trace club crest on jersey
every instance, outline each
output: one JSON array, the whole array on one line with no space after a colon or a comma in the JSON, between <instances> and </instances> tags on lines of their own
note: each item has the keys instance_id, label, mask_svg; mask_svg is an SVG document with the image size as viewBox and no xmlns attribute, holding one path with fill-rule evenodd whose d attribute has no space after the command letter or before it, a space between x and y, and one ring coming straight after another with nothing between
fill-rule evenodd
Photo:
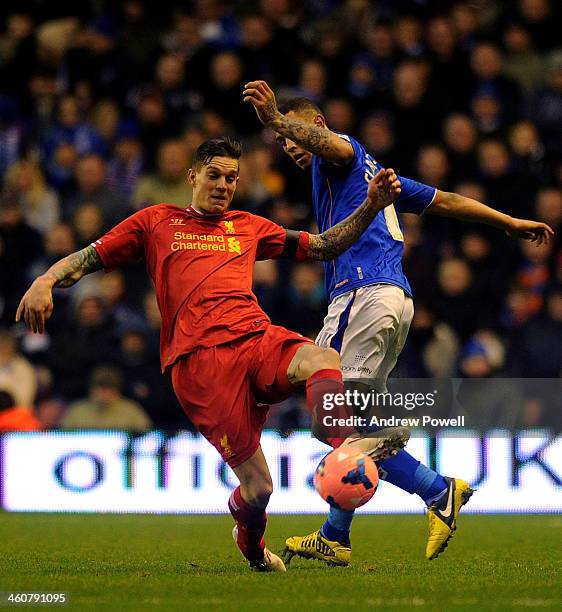
<instances>
[{"instance_id":1,"label":"club crest on jersey","mask_svg":"<svg viewBox=\"0 0 562 612\"><path fill-rule=\"evenodd\" d=\"M169 224L170 226L174 226L183 225L185 224L184 220L181 218L172 218Z\"/></svg>"},{"instance_id":2,"label":"club crest on jersey","mask_svg":"<svg viewBox=\"0 0 562 612\"><path fill-rule=\"evenodd\" d=\"M233 452L228 440L227 434L224 434L220 439L219 443L220 443L221 448L223 451L223 455L226 459L230 458L233 454Z\"/></svg>"},{"instance_id":3,"label":"club crest on jersey","mask_svg":"<svg viewBox=\"0 0 562 612\"><path fill-rule=\"evenodd\" d=\"M227 221L223 221L225 228L225 232L228 234L234 234L235 232L234 224L233 221L229 221L225 220Z\"/></svg>"}]
</instances>

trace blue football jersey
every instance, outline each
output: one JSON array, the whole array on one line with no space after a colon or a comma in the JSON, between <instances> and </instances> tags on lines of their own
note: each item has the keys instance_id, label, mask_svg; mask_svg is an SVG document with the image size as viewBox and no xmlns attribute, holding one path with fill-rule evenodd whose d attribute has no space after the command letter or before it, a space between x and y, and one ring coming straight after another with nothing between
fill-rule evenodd
<instances>
[{"instance_id":1,"label":"blue football jersey","mask_svg":"<svg viewBox=\"0 0 562 612\"><path fill-rule=\"evenodd\" d=\"M407 178L399 177L401 182L401 193L397 201L380 212L359 240L337 259L324 263L326 290L330 300L339 295L359 287L379 283L386 283L401 287L409 296L413 293L403 272L402 263L404 241L401 222L397 212L408 212L420 214L432 203L436 189ZM312 164L313 192L313 205L317 223L322 232L343 220L359 207L366 197L369 182L382 167L358 142L349 136L339 134L353 146L355 154L353 161L345 167L330 164L318 156L314 156Z\"/></svg>"}]
</instances>

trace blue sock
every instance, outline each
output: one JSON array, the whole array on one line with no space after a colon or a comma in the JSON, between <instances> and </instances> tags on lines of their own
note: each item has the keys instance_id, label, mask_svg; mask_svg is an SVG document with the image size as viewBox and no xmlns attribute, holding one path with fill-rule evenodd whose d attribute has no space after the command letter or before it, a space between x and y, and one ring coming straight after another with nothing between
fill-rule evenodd
<instances>
[{"instance_id":1,"label":"blue sock","mask_svg":"<svg viewBox=\"0 0 562 612\"><path fill-rule=\"evenodd\" d=\"M407 452L402 450L393 457L378 462L379 471L382 479L410 493L417 493L429 506L447 487L447 483L441 475L422 464Z\"/></svg>"},{"instance_id":2,"label":"blue sock","mask_svg":"<svg viewBox=\"0 0 562 612\"><path fill-rule=\"evenodd\" d=\"M326 521L320 530L322 535L329 540L336 541L343 543L349 543L350 529L354 514L354 511L347 511L331 507L328 517Z\"/></svg>"}]
</instances>

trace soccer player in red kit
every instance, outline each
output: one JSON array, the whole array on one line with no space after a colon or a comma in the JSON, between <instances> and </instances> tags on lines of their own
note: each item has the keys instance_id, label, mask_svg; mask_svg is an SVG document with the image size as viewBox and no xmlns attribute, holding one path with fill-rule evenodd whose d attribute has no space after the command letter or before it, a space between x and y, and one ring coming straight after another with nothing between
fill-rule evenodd
<instances>
[{"instance_id":1,"label":"soccer player in red kit","mask_svg":"<svg viewBox=\"0 0 562 612\"><path fill-rule=\"evenodd\" d=\"M300 383L306 383L307 403L311 409L320 404L325 393L339 393L344 390L338 353L331 348L321 348L299 334L271 324L252 292L252 277L254 261L282 257L298 260L327 260L338 256L356 241L381 209L392 203L400 192L400 183L392 169L381 170L370 183L366 200L348 217L321 235L287 230L269 220L246 212L228 210L237 185L240 144L228 139L205 141L197 150L187 177L193 188L193 203L186 209L164 204L148 207L130 216L88 247L55 263L46 273L37 278L21 300L17 313L34 332L42 333L53 309L52 288L71 286L85 275L103 268L107 270L143 260L154 283L162 319L160 347L162 370L170 369L176 395L190 420L229 464L241 482L229 499L229 508L236 522L234 533L239 548L255 571L286 571L282 560L265 548L266 507L272 491L272 481L259 439L267 412L267 405L287 398ZM364 445L376 445L380 455L396 452L395 441L366 439ZM358 443L357 436L348 438L344 443ZM334 446L344 440L331 440Z\"/></svg>"}]
</instances>

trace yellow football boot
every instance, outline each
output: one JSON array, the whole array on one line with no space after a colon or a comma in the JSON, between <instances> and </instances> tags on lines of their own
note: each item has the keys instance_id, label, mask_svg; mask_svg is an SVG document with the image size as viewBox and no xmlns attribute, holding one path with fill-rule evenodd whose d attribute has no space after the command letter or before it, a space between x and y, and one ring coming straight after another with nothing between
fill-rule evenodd
<instances>
[{"instance_id":1,"label":"yellow football boot","mask_svg":"<svg viewBox=\"0 0 562 612\"><path fill-rule=\"evenodd\" d=\"M287 565L295 555L309 559L315 559L323 561L329 565L334 566L345 566L349 565L351 558L351 547L349 543L343 543L336 541L331 541L322 536L319 530L305 536L295 536L291 537L286 540L286 547L282 554L284 560Z\"/></svg>"},{"instance_id":2,"label":"yellow football boot","mask_svg":"<svg viewBox=\"0 0 562 612\"><path fill-rule=\"evenodd\" d=\"M430 560L434 559L445 549L457 526L457 518L461 508L466 504L474 492L467 482L459 479L444 477L448 484L448 489L441 499L439 506L435 505L430 506L428 513L429 525L429 533L426 551L426 558Z\"/></svg>"}]
</instances>

